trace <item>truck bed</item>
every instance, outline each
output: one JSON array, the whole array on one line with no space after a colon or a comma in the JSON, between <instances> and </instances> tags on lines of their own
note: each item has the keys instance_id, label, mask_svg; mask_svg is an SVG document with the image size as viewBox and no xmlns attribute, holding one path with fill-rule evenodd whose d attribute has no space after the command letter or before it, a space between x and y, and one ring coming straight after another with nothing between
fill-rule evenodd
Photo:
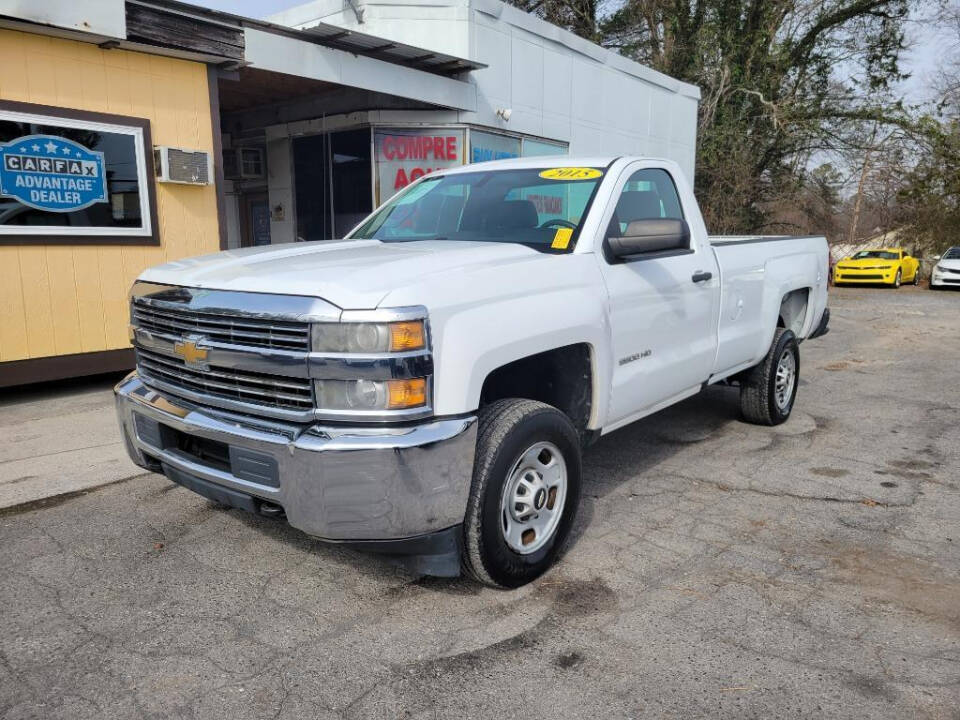
<instances>
[{"instance_id":1,"label":"truck bed","mask_svg":"<svg viewBox=\"0 0 960 720\"><path fill-rule=\"evenodd\" d=\"M796 304L788 314L797 320L790 328L801 341L815 330L827 303L828 251L826 239L822 236L745 235L741 236L710 236L709 240L720 270L721 284L718 330L718 350L715 370L719 377L755 363L764 355L771 341L770 317L777 318L783 298L794 288L808 287L804 297L791 296L790 302Z\"/></svg>"},{"instance_id":2,"label":"truck bed","mask_svg":"<svg viewBox=\"0 0 960 720\"><path fill-rule=\"evenodd\" d=\"M761 235L709 235L710 244L718 246L772 242L807 239L820 239L821 236Z\"/></svg>"}]
</instances>

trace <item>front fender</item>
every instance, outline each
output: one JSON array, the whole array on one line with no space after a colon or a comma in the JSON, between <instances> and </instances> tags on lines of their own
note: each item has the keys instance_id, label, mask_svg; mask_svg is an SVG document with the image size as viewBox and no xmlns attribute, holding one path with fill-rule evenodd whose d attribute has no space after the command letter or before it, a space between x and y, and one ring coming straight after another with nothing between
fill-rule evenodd
<instances>
[{"instance_id":1,"label":"front fender","mask_svg":"<svg viewBox=\"0 0 960 720\"><path fill-rule=\"evenodd\" d=\"M393 305L422 304L428 308L434 359L433 405L436 415L455 415L477 410L484 381L492 371L510 362L545 351L573 344L586 343L591 349L593 388L590 428L606 413L607 394L595 389L609 386L610 361L609 357L610 337L605 286L591 254L542 256L531 262L504 264L467 273L452 273L415 288L389 296L387 302Z\"/></svg>"},{"instance_id":2,"label":"front fender","mask_svg":"<svg viewBox=\"0 0 960 720\"><path fill-rule=\"evenodd\" d=\"M456 414L476 410L484 382L491 372L511 362L552 349L580 343L587 343L591 348L592 375L590 428L594 427L606 411L606 394L596 391L608 383L608 363L609 331L603 306L590 291L583 289L572 291L556 291L519 298L510 298L463 310L447 318L435 350L434 404L437 415Z\"/></svg>"}]
</instances>

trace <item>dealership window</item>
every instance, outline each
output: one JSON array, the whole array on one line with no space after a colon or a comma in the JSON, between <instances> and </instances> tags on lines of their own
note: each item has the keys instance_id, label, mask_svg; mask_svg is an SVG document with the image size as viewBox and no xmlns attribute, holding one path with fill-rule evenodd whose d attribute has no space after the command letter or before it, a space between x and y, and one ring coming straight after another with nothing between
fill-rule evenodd
<instances>
[{"instance_id":1,"label":"dealership window","mask_svg":"<svg viewBox=\"0 0 960 720\"><path fill-rule=\"evenodd\" d=\"M484 132L471 129L470 136L470 143L471 147L470 158L471 164L493 160L507 159L520 157L521 151L521 138Z\"/></svg>"},{"instance_id":2,"label":"dealership window","mask_svg":"<svg viewBox=\"0 0 960 720\"><path fill-rule=\"evenodd\" d=\"M149 124L147 120L0 101L0 243L95 242L156 243L155 203L152 194L152 158L145 150L149 145Z\"/></svg>"},{"instance_id":3,"label":"dealership window","mask_svg":"<svg viewBox=\"0 0 960 720\"><path fill-rule=\"evenodd\" d=\"M331 163L333 198L334 237L341 238L372 211L372 198L370 190L371 174L371 154L370 131L366 129L333 133L331 139Z\"/></svg>"},{"instance_id":4,"label":"dealership window","mask_svg":"<svg viewBox=\"0 0 960 720\"><path fill-rule=\"evenodd\" d=\"M381 203L412 182L431 172L464 164L464 130L460 128L434 128L400 129L377 128L374 134L376 165L376 188L377 204Z\"/></svg>"},{"instance_id":5,"label":"dealership window","mask_svg":"<svg viewBox=\"0 0 960 720\"><path fill-rule=\"evenodd\" d=\"M294 164L297 241L309 241L341 238L372 210L371 184L370 128L314 135L295 138L292 147Z\"/></svg>"},{"instance_id":6,"label":"dealership window","mask_svg":"<svg viewBox=\"0 0 960 720\"><path fill-rule=\"evenodd\" d=\"M323 240L332 238L332 201L330 189L328 153L329 135L322 134L295 138L292 144L295 184L296 230L296 240L301 241Z\"/></svg>"},{"instance_id":7,"label":"dealership window","mask_svg":"<svg viewBox=\"0 0 960 720\"><path fill-rule=\"evenodd\" d=\"M522 148L521 153L523 157L562 155L568 154L568 145L560 143L529 139L525 138L522 143Z\"/></svg>"}]
</instances>

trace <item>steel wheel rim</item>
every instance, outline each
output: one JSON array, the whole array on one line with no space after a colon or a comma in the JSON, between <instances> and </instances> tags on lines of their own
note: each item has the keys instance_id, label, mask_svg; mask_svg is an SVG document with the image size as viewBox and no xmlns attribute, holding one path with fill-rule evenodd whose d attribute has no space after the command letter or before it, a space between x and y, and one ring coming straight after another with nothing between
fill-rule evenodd
<instances>
[{"instance_id":1,"label":"steel wheel rim","mask_svg":"<svg viewBox=\"0 0 960 720\"><path fill-rule=\"evenodd\" d=\"M793 353L789 349L785 349L782 354L776 368L775 385L775 400L779 409L782 411L787 409L791 402L794 388L796 381L796 360Z\"/></svg>"},{"instance_id":2,"label":"steel wheel rim","mask_svg":"<svg viewBox=\"0 0 960 720\"><path fill-rule=\"evenodd\" d=\"M563 514L568 482L567 467L563 456L555 444L547 442L538 442L526 449L513 465L502 493L500 507L500 527L502 536L508 547L519 554L525 555L533 553L543 548L555 534Z\"/></svg>"}]
</instances>

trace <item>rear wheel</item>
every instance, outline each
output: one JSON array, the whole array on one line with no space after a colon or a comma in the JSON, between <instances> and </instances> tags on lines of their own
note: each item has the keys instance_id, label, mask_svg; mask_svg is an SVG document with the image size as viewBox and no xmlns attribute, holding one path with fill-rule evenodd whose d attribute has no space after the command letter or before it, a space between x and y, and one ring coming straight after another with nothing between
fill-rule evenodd
<instances>
[{"instance_id":1,"label":"rear wheel","mask_svg":"<svg viewBox=\"0 0 960 720\"><path fill-rule=\"evenodd\" d=\"M920 270L919 266L918 266L913 277L912 284L915 286L919 286L920 282Z\"/></svg>"},{"instance_id":2,"label":"rear wheel","mask_svg":"<svg viewBox=\"0 0 960 720\"><path fill-rule=\"evenodd\" d=\"M572 527L580 497L581 463L579 437L569 418L558 410L541 402L522 399L508 399L495 402L481 409L473 480L464 525L463 567L478 580L490 586L518 587L538 577L553 563Z\"/></svg>"},{"instance_id":3,"label":"rear wheel","mask_svg":"<svg viewBox=\"0 0 960 720\"><path fill-rule=\"evenodd\" d=\"M741 381L741 410L744 418L747 422L764 425L777 425L787 420L791 414L797 390L799 375L799 349L794 332L778 327L772 344L763 361L746 372Z\"/></svg>"}]
</instances>

